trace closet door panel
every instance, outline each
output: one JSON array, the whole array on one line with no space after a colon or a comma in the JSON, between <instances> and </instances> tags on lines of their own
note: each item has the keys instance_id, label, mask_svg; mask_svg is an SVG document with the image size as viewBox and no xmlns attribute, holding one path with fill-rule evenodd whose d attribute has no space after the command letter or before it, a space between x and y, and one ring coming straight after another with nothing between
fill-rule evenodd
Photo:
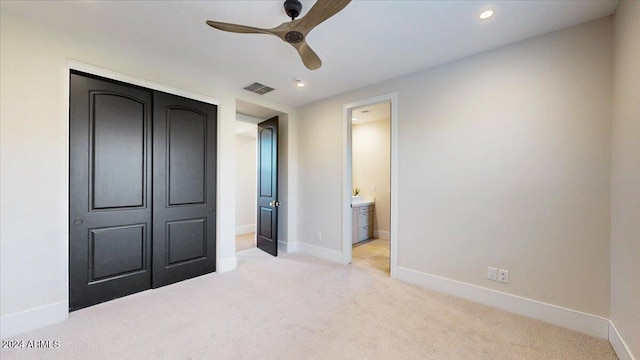
<instances>
[{"instance_id":1,"label":"closet door panel","mask_svg":"<svg viewBox=\"0 0 640 360\"><path fill-rule=\"evenodd\" d=\"M73 73L70 79L70 182L69 267L70 277L69 288L71 309L78 309L150 288L151 282L151 205L151 143L150 139L152 100L151 91Z\"/></svg>"},{"instance_id":2,"label":"closet door panel","mask_svg":"<svg viewBox=\"0 0 640 360\"><path fill-rule=\"evenodd\" d=\"M92 159L90 158L92 183L91 182L92 210L138 207L144 206L145 197L144 188L146 184L146 172L144 166L147 155L145 151L146 135L145 131L147 126L145 115L145 104L136 98L124 95L96 91L91 93L90 102L90 117L92 129L90 137Z\"/></svg>"},{"instance_id":3,"label":"closet door panel","mask_svg":"<svg viewBox=\"0 0 640 360\"><path fill-rule=\"evenodd\" d=\"M167 130L167 160L168 202L170 206L196 204L203 204L207 201L205 197L206 189L206 163L207 151L206 142L207 118L206 114L182 108L166 108Z\"/></svg>"},{"instance_id":4,"label":"closet door panel","mask_svg":"<svg viewBox=\"0 0 640 360\"><path fill-rule=\"evenodd\" d=\"M217 110L216 106L160 92L154 92L154 179L153 202L153 287L157 287L215 271L216 240L215 235L216 179L216 142Z\"/></svg>"},{"instance_id":5,"label":"closet door panel","mask_svg":"<svg viewBox=\"0 0 640 360\"><path fill-rule=\"evenodd\" d=\"M207 235L206 218L195 219L167 222L166 236L168 248L166 252L167 256L166 263L169 266L177 265L183 262L204 259L206 258L207 242Z\"/></svg>"}]
</instances>

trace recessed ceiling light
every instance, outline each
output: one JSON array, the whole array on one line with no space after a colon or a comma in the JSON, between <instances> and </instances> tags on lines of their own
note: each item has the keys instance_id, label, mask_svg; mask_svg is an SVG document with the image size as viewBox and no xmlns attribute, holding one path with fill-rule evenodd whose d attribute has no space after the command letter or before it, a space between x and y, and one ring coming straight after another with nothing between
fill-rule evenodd
<instances>
[{"instance_id":1,"label":"recessed ceiling light","mask_svg":"<svg viewBox=\"0 0 640 360\"><path fill-rule=\"evenodd\" d=\"M353 117L352 120L352 122L356 122L359 120L357 118Z\"/></svg>"},{"instance_id":2,"label":"recessed ceiling light","mask_svg":"<svg viewBox=\"0 0 640 360\"><path fill-rule=\"evenodd\" d=\"M301 88L302 87L306 86L305 85L303 81L299 79L296 79L295 82L296 82L296 86Z\"/></svg>"},{"instance_id":3,"label":"recessed ceiling light","mask_svg":"<svg viewBox=\"0 0 640 360\"><path fill-rule=\"evenodd\" d=\"M489 18L494 15L494 11L492 10L486 10L482 12L477 16L482 20L485 20Z\"/></svg>"}]
</instances>

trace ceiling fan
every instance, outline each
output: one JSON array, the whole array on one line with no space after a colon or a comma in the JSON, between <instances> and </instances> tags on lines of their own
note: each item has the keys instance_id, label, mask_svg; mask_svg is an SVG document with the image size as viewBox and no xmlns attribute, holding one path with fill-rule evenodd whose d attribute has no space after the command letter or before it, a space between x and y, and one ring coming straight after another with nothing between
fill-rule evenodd
<instances>
[{"instance_id":1,"label":"ceiling fan","mask_svg":"<svg viewBox=\"0 0 640 360\"><path fill-rule=\"evenodd\" d=\"M298 52L305 66L311 70L315 70L321 67L322 62L316 53L310 48L305 39L308 33L318 25L337 13L349 4L351 0L318 0L304 17L296 20L302 9L302 4L297 0L286 0L284 3L284 8L287 15L291 17L292 21L283 23L276 27L271 29L265 29L247 26L214 21L209 20L205 22L210 26L220 30L238 33L256 33L273 35L292 45Z\"/></svg>"}]
</instances>

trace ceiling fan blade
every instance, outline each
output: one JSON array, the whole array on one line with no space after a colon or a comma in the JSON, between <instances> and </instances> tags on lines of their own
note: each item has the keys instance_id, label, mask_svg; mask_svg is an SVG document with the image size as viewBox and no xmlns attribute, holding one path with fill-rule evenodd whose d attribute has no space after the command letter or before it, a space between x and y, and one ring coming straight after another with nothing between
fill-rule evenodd
<instances>
[{"instance_id":1,"label":"ceiling fan blade","mask_svg":"<svg viewBox=\"0 0 640 360\"><path fill-rule=\"evenodd\" d=\"M297 50L302 60L304 65L310 70L316 70L322 66L322 62L318 55L313 51L306 41L302 41L298 43L291 43Z\"/></svg>"},{"instance_id":2,"label":"ceiling fan blade","mask_svg":"<svg viewBox=\"0 0 640 360\"><path fill-rule=\"evenodd\" d=\"M210 26L217 29L230 32L239 33L259 33L275 35L273 32L268 29L264 29L247 26L235 24L207 20L206 23Z\"/></svg>"},{"instance_id":3,"label":"ceiling fan blade","mask_svg":"<svg viewBox=\"0 0 640 360\"><path fill-rule=\"evenodd\" d=\"M311 30L316 26L337 13L347 6L352 0L317 0L313 6L305 16L298 20L299 21L296 25L297 29Z\"/></svg>"}]
</instances>

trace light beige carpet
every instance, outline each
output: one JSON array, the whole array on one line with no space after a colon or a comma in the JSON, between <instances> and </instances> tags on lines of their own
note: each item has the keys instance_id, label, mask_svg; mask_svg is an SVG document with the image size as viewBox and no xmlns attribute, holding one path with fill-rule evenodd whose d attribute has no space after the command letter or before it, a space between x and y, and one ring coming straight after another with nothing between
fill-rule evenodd
<instances>
[{"instance_id":1,"label":"light beige carpet","mask_svg":"<svg viewBox=\"0 0 640 360\"><path fill-rule=\"evenodd\" d=\"M244 234L236 236L236 251L241 251L256 247L256 236L255 232L252 233Z\"/></svg>"},{"instance_id":2,"label":"light beige carpet","mask_svg":"<svg viewBox=\"0 0 640 360\"><path fill-rule=\"evenodd\" d=\"M374 239L368 241L362 242L354 245L352 251L352 263L373 268L389 274L390 272L390 239Z\"/></svg>"},{"instance_id":3,"label":"light beige carpet","mask_svg":"<svg viewBox=\"0 0 640 360\"><path fill-rule=\"evenodd\" d=\"M342 266L301 254L282 254L277 259L254 248L238 253L238 269L224 274L212 274L105 303L72 313L67 321L14 338L24 340L58 340L61 346L56 349L29 349L1 350L2 360L21 359L348 359L519 359L616 359L608 342L554 326L393 280L382 272L357 265Z\"/></svg>"}]
</instances>

